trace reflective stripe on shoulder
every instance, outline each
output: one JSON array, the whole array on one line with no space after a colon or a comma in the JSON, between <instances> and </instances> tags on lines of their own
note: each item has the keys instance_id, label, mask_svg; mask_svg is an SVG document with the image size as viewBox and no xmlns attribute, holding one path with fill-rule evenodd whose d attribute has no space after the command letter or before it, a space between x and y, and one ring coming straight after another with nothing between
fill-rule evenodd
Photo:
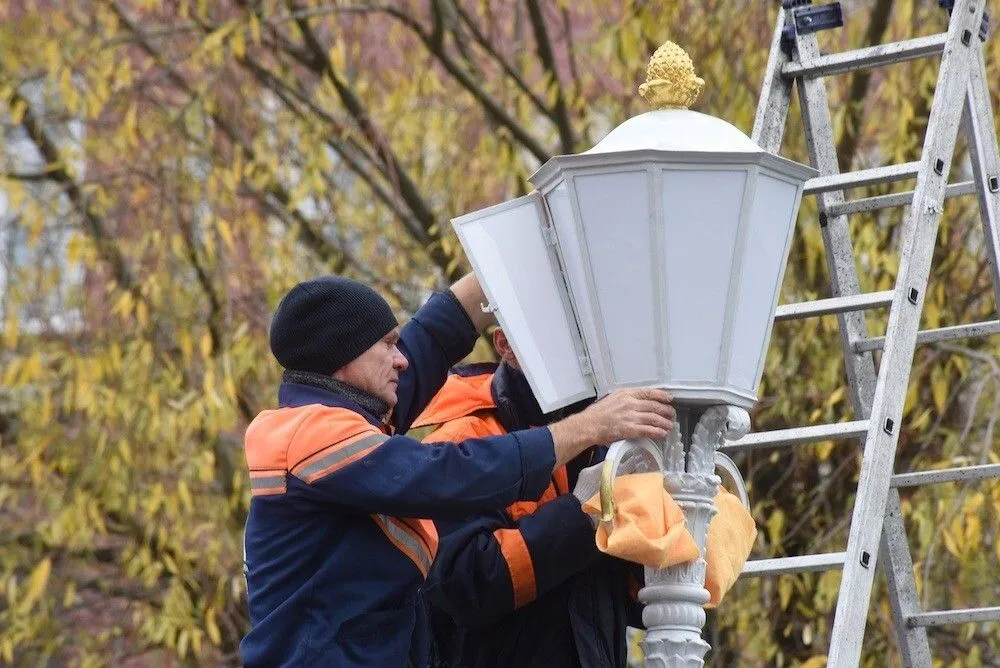
<instances>
[{"instance_id":1,"label":"reflective stripe on shoulder","mask_svg":"<svg viewBox=\"0 0 1000 668\"><path fill-rule=\"evenodd\" d=\"M282 494L287 491L287 482L285 470L252 470L250 473L250 487L252 496L265 496L269 495Z\"/></svg>"},{"instance_id":2,"label":"reflective stripe on shoulder","mask_svg":"<svg viewBox=\"0 0 1000 668\"><path fill-rule=\"evenodd\" d=\"M328 475L361 458L391 437L381 433L363 434L353 439L349 439L327 447L315 455L305 460L292 469L292 473L307 483L311 483L317 479Z\"/></svg>"},{"instance_id":3,"label":"reflective stripe on shoulder","mask_svg":"<svg viewBox=\"0 0 1000 668\"><path fill-rule=\"evenodd\" d=\"M312 407L311 413L299 426L288 446L289 472L309 484L362 458L389 438L361 415L348 409L336 407Z\"/></svg>"}]
</instances>

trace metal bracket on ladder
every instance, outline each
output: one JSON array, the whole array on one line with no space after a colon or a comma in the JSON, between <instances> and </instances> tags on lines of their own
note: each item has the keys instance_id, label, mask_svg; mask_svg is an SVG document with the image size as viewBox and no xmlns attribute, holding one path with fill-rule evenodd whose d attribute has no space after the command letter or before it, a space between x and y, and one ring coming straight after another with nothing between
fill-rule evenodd
<instances>
[{"instance_id":1,"label":"metal bracket on ladder","mask_svg":"<svg viewBox=\"0 0 1000 668\"><path fill-rule=\"evenodd\" d=\"M989 26L989 13L984 10L982 20L979 27L979 37L981 41L985 42L988 36ZM938 0L939 6L947 11L950 17L955 5L955 0Z\"/></svg>"},{"instance_id":2,"label":"metal bracket on ladder","mask_svg":"<svg viewBox=\"0 0 1000 668\"><path fill-rule=\"evenodd\" d=\"M791 11L792 19L782 30L781 41L782 49L790 56L795 44L795 38L797 34L807 34L843 26L843 17L841 5L837 2L815 6L811 5L812 0L783 0L783 8Z\"/></svg>"},{"instance_id":3,"label":"metal bracket on ladder","mask_svg":"<svg viewBox=\"0 0 1000 668\"><path fill-rule=\"evenodd\" d=\"M895 451L915 346L924 342L1000 333L1000 320L925 331L918 330L944 199L976 193L984 228L985 246L998 307L1000 300L1000 159L986 79L983 45L988 33L987 0L938 0L951 13L948 32L830 55L820 55L815 32L843 24L840 4L812 6L811 0L783 0L776 22L752 137L766 151L779 152L790 103L792 86L797 86L810 157L820 176L806 184L806 192L816 195L833 297L778 307L776 321L837 314L855 421L750 434L721 448L731 454L766 447L793 446L831 439L862 438L864 445L860 477L846 551L748 561L743 578L844 568L833 626L828 667L858 666L877 559L883 557L897 637L904 666L931 666L927 626L1000 619L1000 607L945 611L920 611L913 575L913 564L900 510L899 487L1000 477L1000 464L893 475ZM840 174L824 77L929 56L942 58L920 161ZM849 214L911 204L903 238L897 284L892 291L861 294L848 223ZM960 123L968 134L974 181L949 184L947 179ZM913 190L846 202L844 191L848 188L915 177ZM884 337L870 337L864 317L864 310L889 307L889 323ZM871 353L883 349L878 374Z\"/></svg>"}]
</instances>

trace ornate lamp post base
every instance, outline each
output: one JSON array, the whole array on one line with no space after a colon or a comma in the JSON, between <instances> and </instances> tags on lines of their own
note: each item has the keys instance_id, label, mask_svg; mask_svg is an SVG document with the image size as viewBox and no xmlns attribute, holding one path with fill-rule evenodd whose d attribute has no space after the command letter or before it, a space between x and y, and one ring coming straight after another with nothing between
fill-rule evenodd
<instances>
[{"instance_id":1,"label":"ornate lamp post base","mask_svg":"<svg viewBox=\"0 0 1000 668\"><path fill-rule=\"evenodd\" d=\"M704 656L711 647L700 635L706 619L703 605L709 601L709 592L704 588L706 565L704 557L709 522L716 513L714 501L721 480L715 473L715 453L726 439L736 439L746 434L749 428L749 416L744 409L731 406L715 406L704 408L678 406L678 424L663 444L664 486L684 512L688 529L701 551L701 556L695 561L663 569L645 568L646 586L639 592L639 599L644 604L643 621L648 631L642 644L647 668L697 668L704 665Z\"/></svg>"},{"instance_id":2,"label":"ornate lamp post base","mask_svg":"<svg viewBox=\"0 0 1000 668\"><path fill-rule=\"evenodd\" d=\"M642 644L647 668L675 668L700 667L704 665L704 656L711 647L701 636L701 630L707 617L702 606L709 600L708 592L700 586L687 584L649 585L641 590L640 599L646 606L643 612L643 621L648 630ZM647 569L647 582L651 569Z\"/></svg>"}]
</instances>

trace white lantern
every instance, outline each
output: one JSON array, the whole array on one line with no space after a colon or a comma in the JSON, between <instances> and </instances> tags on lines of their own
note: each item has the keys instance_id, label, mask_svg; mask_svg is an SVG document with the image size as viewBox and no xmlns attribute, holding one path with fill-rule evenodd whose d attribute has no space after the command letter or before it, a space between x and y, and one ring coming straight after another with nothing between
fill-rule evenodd
<instances>
[{"instance_id":1,"label":"white lantern","mask_svg":"<svg viewBox=\"0 0 1000 668\"><path fill-rule=\"evenodd\" d=\"M622 123L587 153L550 158L530 179L538 190L528 196L454 219L456 231L543 410L550 411L587 396L602 396L620 387L657 386L669 389L680 404L729 404L749 409L755 402L804 181L817 173L814 169L765 152L739 130L725 121L681 107L648 112ZM650 89L648 97L663 95L665 91Z\"/></svg>"}]
</instances>

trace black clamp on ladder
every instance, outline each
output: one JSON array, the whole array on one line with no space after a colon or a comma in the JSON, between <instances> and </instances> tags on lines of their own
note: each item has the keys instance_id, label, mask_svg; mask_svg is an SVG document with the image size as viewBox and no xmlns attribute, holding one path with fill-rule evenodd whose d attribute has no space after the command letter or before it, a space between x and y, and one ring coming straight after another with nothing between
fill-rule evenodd
<instances>
[{"instance_id":1,"label":"black clamp on ladder","mask_svg":"<svg viewBox=\"0 0 1000 668\"><path fill-rule=\"evenodd\" d=\"M989 29L989 12L984 11L979 30L979 37L981 41L985 42L987 38ZM938 3L941 8L946 10L950 17L955 4L955 0L938 0ZM790 0L794 2L796 0Z\"/></svg>"},{"instance_id":2,"label":"black clamp on ladder","mask_svg":"<svg viewBox=\"0 0 1000 668\"><path fill-rule=\"evenodd\" d=\"M812 6L812 0L782 0L782 7L792 15L792 21L782 29L781 46L783 51L790 56L795 43L796 34L807 34L843 26L843 15L841 6L839 2ZM943 3L948 0L938 0Z\"/></svg>"}]
</instances>

